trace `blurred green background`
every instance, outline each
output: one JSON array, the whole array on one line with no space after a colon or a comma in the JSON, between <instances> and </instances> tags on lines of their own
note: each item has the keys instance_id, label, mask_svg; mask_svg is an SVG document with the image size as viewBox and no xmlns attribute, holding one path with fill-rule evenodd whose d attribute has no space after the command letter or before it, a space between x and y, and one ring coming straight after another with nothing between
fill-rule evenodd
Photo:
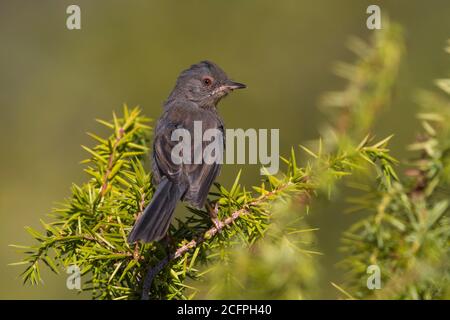
<instances>
[{"instance_id":1,"label":"blurred green background","mask_svg":"<svg viewBox=\"0 0 450 320\"><path fill-rule=\"evenodd\" d=\"M351 34L367 39L373 31L366 29L366 9L369 4L379 4L382 10L382 18L388 17L404 26L406 39L406 54L403 60L395 98L390 109L379 119L376 131L378 138L395 132L392 148L399 159L406 157L405 145L414 137L416 127L414 93L418 88L431 88L433 79L447 76L450 64L443 48L450 35L450 1L442 0L423 1L399 0L395 1L329 0L301 1L297 0L275 1L266 0L220 1L98 1L24 1L0 0L0 142L2 153L0 160L0 299L31 298L88 298L88 294L79 295L65 288L66 275L44 274L45 284L38 287L23 286L18 275L22 268L7 265L21 259L8 244L31 244L31 239L22 228L26 225L37 227L55 203L68 196L71 182L81 183L87 178L78 162L86 157L79 144L92 145L85 131L102 132L93 118L110 118L112 110L120 111L123 103L141 106L149 117L158 118L162 103L170 91L179 72L193 63L206 58L216 62L234 79L246 83L249 88L233 95L221 103L220 110L228 128L280 128L281 153L286 154L291 146L318 137L318 127L325 119L317 107L317 100L323 92L342 88L345 83L330 72L336 60L353 61L354 57L346 48L346 41ZM319 227L319 249L326 254L319 259L326 273L317 295L326 298L335 298L338 292L329 285L329 281L339 282L343 272L333 266L341 258L337 250L340 234L355 218L342 213L345 204L342 195L330 204L312 211L310 225ZM81 6L82 30L66 30L66 9L71 3ZM228 165L222 171L219 182L230 186L240 166ZM250 185L259 180L258 166L251 166L244 171L243 184Z\"/></svg>"}]
</instances>

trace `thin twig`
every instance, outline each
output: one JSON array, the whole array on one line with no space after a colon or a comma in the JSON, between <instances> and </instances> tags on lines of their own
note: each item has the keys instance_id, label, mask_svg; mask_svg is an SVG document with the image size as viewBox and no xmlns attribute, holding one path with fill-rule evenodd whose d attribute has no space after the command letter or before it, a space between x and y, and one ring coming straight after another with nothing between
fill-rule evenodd
<instances>
[{"instance_id":1,"label":"thin twig","mask_svg":"<svg viewBox=\"0 0 450 320\"><path fill-rule=\"evenodd\" d=\"M248 204L245 207L235 211L221 223L219 228L215 226L209 229L201 235L178 248L173 254L169 254L154 267L150 267L144 280L143 288L141 298L143 300L149 300L149 291L154 278L169 262L180 257L192 249L198 246L208 239L212 238L226 226L230 226L235 221L239 218L249 213L250 213L250 207L259 205L270 197L279 193L289 187L293 183L288 182L271 191L264 194Z\"/></svg>"},{"instance_id":2,"label":"thin twig","mask_svg":"<svg viewBox=\"0 0 450 320\"><path fill-rule=\"evenodd\" d=\"M102 181L103 181L100 192L102 199L105 195L108 187L109 180L108 178L112 170L114 163L115 153L118 146L124 136L124 129L121 127L118 132L118 136L117 136L113 146L112 147L111 153L109 157L108 162L107 169L103 177Z\"/></svg>"},{"instance_id":3,"label":"thin twig","mask_svg":"<svg viewBox=\"0 0 450 320\"><path fill-rule=\"evenodd\" d=\"M169 261L169 256L167 256L162 260L154 267L149 268L149 270L144 281L143 289L141 295L141 300L149 300L149 293L153 279L164 267Z\"/></svg>"}]
</instances>

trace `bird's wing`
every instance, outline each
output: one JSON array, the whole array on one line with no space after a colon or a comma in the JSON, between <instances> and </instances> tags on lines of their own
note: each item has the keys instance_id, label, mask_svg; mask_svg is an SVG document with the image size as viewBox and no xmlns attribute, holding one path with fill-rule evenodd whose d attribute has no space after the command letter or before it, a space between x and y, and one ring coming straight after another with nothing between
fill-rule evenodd
<instances>
[{"instance_id":1,"label":"bird's wing","mask_svg":"<svg viewBox=\"0 0 450 320\"><path fill-rule=\"evenodd\" d=\"M154 136L153 145L153 173L156 184L158 183L164 175L170 180L176 182L182 182L182 165L174 163L172 160L172 150L178 143L178 141L173 141L171 138L174 130L182 126L182 120L178 121L166 111L157 124Z\"/></svg>"},{"instance_id":2,"label":"bird's wing","mask_svg":"<svg viewBox=\"0 0 450 320\"><path fill-rule=\"evenodd\" d=\"M223 123L216 113L201 109L193 104L175 104L166 109L166 111L158 123L155 134L153 148L154 174L157 180L161 177L165 176L175 183L186 184L187 190L184 196L184 200L196 207L202 207L204 204L211 186L220 171L220 164L216 162L209 164L203 162L203 157L201 165L194 163L194 121L201 121L202 127L202 134L207 129L216 129L220 130L223 137ZM177 164L172 161L172 150L180 141L172 141L172 134L175 129L186 129L189 133L191 137L191 164ZM202 141L203 150L211 141Z\"/></svg>"}]
</instances>

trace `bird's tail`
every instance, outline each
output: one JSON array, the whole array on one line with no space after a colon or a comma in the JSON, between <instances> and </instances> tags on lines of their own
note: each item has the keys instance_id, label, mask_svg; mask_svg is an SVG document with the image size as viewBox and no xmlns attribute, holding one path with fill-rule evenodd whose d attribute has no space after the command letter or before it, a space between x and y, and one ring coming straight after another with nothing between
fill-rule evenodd
<instances>
[{"instance_id":1,"label":"bird's tail","mask_svg":"<svg viewBox=\"0 0 450 320\"><path fill-rule=\"evenodd\" d=\"M159 184L155 193L150 203L146 208L141 216L137 220L128 238L128 242L132 243L138 240L142 240L145 242L157 241L164 237L170 225L177 203L181 198L184 190L180 186L173 183L164 177Z\"/></svg>"}]
</instances>

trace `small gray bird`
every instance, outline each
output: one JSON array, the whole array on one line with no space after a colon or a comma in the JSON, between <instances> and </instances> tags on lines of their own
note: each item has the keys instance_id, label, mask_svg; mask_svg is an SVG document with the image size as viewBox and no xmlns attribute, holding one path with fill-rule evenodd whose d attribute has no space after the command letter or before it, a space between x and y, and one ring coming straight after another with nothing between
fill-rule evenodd
<instances>
[{"instance_id":1,"label":"small gray bird","mask_svg":"<svg viewBox=\"0 0 450 320\"><path fill-rule=\"evenodd\" d=\"M150 203L136 222L128 238L129 244L139 240L146 242L157 241L165 236L170 225L178 200L185 201L195 208L202 208L205 204L210 188L220 171L220 164L216 162L212 163L185 163L177 164L172 161L172 150L179 140L172 141L172 131L182 128L188 130L191 136L192 156L194 152L194 121L201 121L203 134L207 129L219 129L224 135L224 124L216 108L218 103L222 98L235 89L246 88L244 84L230 80L224 71L214 63L209 61L203 61L182 72L178 78L175 86L164 105L164 113L158 121L155 130L152 159L153 159L153 180L157 188ZM207 146L208 142L201 142L203 147Z\"/></svg>"}]
</instances>

